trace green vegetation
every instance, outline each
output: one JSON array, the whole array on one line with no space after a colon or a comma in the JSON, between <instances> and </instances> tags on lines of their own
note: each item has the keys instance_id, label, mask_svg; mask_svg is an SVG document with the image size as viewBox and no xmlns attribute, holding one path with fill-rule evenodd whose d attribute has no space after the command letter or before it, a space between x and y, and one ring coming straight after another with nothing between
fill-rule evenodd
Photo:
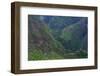
<instances>
[{"instance_id":1,"label":"green vegetation","mask_svg":"<svg viewBox=\"0 0 100 76\"><path fill-rule=\"evenodd\" d=\"M63 59L63 57L55 52L53 51L52 51L47 54L48 53L43 53L41 50L37 49L38 50L34 49L33 50L29 50L29 55L28 60L41 60L45 59L43 60L52 59Z\"/></svg>"},{"instance_id":2,"label":"green vegetation","mask_svg":"<svg viewBox=\"0 0 100 76\"><path fill-rule=\"evenodd\" d=\"M28 24L29 24L28 29L28 60L46 60L50 59L48 60L59 59L71 59L82 58L86 58L88 57L87 50L87 24L86 22L87 18L83 18L82 16L81 18L75 17L77 18L71 17L61 17L57 16L48 18L50 16L43 16L29 15Z\"/></svg>"}]
</instances>

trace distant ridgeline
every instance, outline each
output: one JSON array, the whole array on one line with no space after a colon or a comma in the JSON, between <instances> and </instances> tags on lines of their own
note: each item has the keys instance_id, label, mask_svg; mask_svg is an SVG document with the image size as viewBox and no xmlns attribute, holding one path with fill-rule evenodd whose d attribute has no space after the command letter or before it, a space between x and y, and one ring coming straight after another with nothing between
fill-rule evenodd
<instances>
[{"instance_id":1,"label":"distant ridgeline","mask_svg":"<svg viewBox=\"0 0 100 76\"><path fill-rule=\"evenodd\" d=\"M31 60L40 60L57 59L65 59L82 58L87 58L88 54L87 55L88 51L88 42L87 44L88 36L88 18L86 17L78 17L62 16L50 16L34 15L29 15L28 18L28 59Z\"/></svg>"}]
</instances>

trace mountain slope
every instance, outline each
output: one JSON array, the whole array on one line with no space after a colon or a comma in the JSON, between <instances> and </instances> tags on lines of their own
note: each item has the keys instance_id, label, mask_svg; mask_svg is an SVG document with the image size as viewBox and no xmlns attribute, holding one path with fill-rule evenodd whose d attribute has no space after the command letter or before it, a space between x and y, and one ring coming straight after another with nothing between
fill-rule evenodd
<instances>
[{"instance_id":1,"label":"mountain slope","mask_svg":"<svg viewBox=\"0 0 100 76\"><path fill-rule=\"evenodd\" d=\"M62 55L65 53L61 50L64 50L64 47L58 42L60 41L57 41L53 38L55 37L52 37L51 33L50 35L50 30L44 22L43 24L43 20L42 22L39 17L31 16L29 16L29 25L28 32L29 30L28 34L28 38L29 44L28 42L29 46L28 44L29 53L30 51L31 53L35 51L38 52L36 51L41 51L39 52L43 54L44 57L45 55L45 59L47 55L48 57L48 54L53 53L57 52L56 53L56 54L60 55L58 54Z\"/></svg>"},{"instance_id":2,"label":"mountain slope","mask_svg":"<svg viewBox=\"0 0 100 76\"><path fill-rule=\"evenodd\" d=\"M85 17L69 17L53 16L45 16L33 15L29 15L28 18L28 48L29 54L28 56L29 60L39 60L56 59L61 59L78 58L86 58L88 56L87 53L87 46L88 42L87 44L88 35L87 30L88 32L87 27L87 18Z\"/></svg>"}]
</instances>

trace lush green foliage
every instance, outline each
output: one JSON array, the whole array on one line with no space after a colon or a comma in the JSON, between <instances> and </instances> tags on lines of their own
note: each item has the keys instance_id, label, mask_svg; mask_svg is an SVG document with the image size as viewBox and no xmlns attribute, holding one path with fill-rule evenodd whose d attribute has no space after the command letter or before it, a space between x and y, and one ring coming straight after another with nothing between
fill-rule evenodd
<instances>
[{"instance_id":1,"label":"lush green foliage","mask_svg":"<svg viewBox=\"0 0 100 76\"><path fill-rule=\"evenodd\" d=\"M40 60L57 59L66 59L83 58L87 58L88 54L87 53L87 18L85 17L69 17L53 16L43 16L33 15L29 15L28 20L29 20L28 23L29 27L28 25L28 60Z\"/></svg>"}]
</instances>

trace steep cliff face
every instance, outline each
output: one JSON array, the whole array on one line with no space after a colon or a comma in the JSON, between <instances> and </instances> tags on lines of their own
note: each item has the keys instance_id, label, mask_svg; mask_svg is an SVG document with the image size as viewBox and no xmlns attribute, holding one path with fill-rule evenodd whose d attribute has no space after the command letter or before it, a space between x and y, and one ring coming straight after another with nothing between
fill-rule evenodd
<instances>
[{"instance_id":1,"label":"steep cliff face","mask_svg":"<svg viewBox=\"0 0 100 76\"><path fill-rule=\"evenodd\" d=\"M87 36L88 38L87 29L87 18L85 17L68 17L52 16L43 16L33 15L29 15L28 18L28 44L29 56L29 60L35 60L52 59L56 59L73 58L86 58L87 56Z\"/></svg>"},{"instance_id":2,"label":"steep cliff face","mask_svg":"<svg viewBox=\"0 0 100 76\"><path fill-rule=\"evenodd\" d=\"M64 40L65 47L69 49L74 50L76 51L80 49L87 50L87 26L86 19L81 19L81 20L64 28L62 31L62 33L60 37L60 38ZM68 46L66 45L69 44Z\"/></svg>"},{"instance_id":3,"label":"steep cliff face","mask_svg":"<svg viewBox=\"0 0 100 76\"><path fill-rule=\"evenodd\" d=\"M88 22L87 17L64 17L60 16L54 17L50 16L49 18L46 16L42 16L46 24L47 22L48 26L52 31L52 34L55 38L56 39L61 42L66 49L77 50L82 49L87 50L87 35L88 27L87 29Z\"/></svg>"},{"instance_id":4,"label":"steep cliff face","mask_svg":"<svg viewBox=\"0 0 100 76\"><path fill-rule=\"evenodd\" d=\"M58 41L54 39L50 32L50 30L46 24L42 21L41 21L39 17L31 16L29 16L29 23L28 27L29 25L28 30L28 45L29 43L28 48L30 52L31 50L31 52L35 50L40 51L44 54L42 55L46 55L52 52L55 52L61 55L65 54L63 53L65 52L61 50L64 50L64 48Z\"/></svg>"}]
</instances>

